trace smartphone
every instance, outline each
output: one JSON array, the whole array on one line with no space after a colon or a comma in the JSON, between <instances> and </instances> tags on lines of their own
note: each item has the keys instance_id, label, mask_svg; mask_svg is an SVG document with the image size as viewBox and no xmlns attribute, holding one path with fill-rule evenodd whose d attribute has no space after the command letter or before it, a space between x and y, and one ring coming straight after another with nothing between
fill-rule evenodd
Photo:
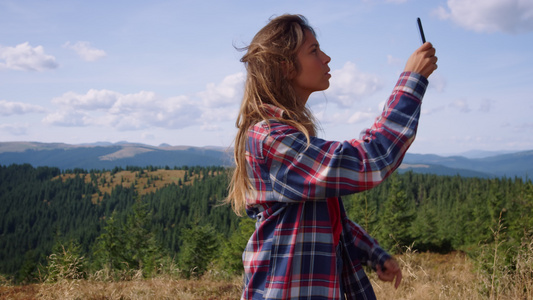
<instances>
[{"instance_id":1,"label":"smartphone","mask_svg":"<svg viewBox=\"0 0 533 300\"><path fill-rule=\"evenodd\" d=\"M417 21L420 34L422 42L422 44L426 42L426 41L422 25L421 20L420 18L417 18Z\"/></svg>"}]
</instances>

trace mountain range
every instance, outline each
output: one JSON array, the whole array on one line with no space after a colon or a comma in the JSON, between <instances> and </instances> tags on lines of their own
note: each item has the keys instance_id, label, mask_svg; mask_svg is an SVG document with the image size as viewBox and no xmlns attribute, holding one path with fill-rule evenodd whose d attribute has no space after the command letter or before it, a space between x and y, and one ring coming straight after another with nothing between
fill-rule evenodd
<instances>
[{"instance_id":1,"label":"mountain range","mask_svg":"<svg viewBox=\"0 0 533 300\"><path fill-rule=\"evenodd\" d=\"M90 144L78 144L26 142L0 142L0 165L21 164L27 163L36 166L46 166L57 167L63 170L80 168L87 170L99 170L106 169L110 170L116 167L138 166L142 167L147 166L168 167L181 166L229 166L233 165L232 154L232 149L217 147L172 146L167 144L156 146L128 142L108 143L102 142ZM409 171L441 175L490 178L497 177L514 177L529 178L533 173L533 150L528 151L491 153L477 151L466 153L462 155L442 156L431 154L417 154L407 153L398 172Z\"/></svg>"},{"instance_id":2,"label":"mountain range","mask_svg":"<svg viewBox=\"0 0 533 300\"><path fill-rule=\"evenodd\" d=\"M509 178L520 177L525 179L530 178L533 174L533 150L527 151L515 152L478 158L469 158L465 156L456 155L452 156L443 156L428 154L413 154L407 153L400 168L400 172L411 170L418 173L427 173L441 175L459 175L465 177L480 177L484 178L505 177Z\"/></svg>"}]
</instances>

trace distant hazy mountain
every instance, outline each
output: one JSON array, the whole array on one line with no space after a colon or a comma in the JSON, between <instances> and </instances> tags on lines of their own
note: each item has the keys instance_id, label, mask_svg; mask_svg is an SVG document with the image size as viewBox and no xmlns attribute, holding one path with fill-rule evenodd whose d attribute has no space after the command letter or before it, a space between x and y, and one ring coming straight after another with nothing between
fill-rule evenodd
<instances>
[{"instance_id":1,"label":"distant hazy mountain","mask_svg":"<svg viewBox=\"0 0 533 300\"><path fill-rule=\"evenodd\" d=\"M112 169L117 166L123 167L130 166L157 166L161 167L168 166L172 168L176 166L226 166L231 165L231 154L222 148L210 147L202 147L176 146L162 145L158 147L148 145L123 142L113 144L97 143L93 144L75 145L56 143L18 142L0 142L0 164L4 165L29 163L34 166L53 166L64 170L78 168L89 170L94 169Z\"/></svg>"},{"instance_id":2,"label":"distant hazy mountain","mask_svg":"<svg viewBox=\"0 0 533 300\"><path fill-rule=\"evenodd\" d=\"M414 164L402 163L398 170L398 172L402 173L412 171L416 173L431 174L441 175L448 176L452 176L473 177L488 178L499 177L492 174L465 169L460 169L450 168L442 165L420 164Z\"/></svg>"},{"instance_id":3,"label":"distant hazy mountain","mask_svg":"<svg viewBox=\"0 0 533 300\"><path fill-rule=\"evenodd\" d=\"M454 172L459 175L471 177L516 177L530 178L533 174L533 150L528 151L518 152L479 158L468 158L461 156L451 156L445 157L436 155L424 154L407 154L403 160L404 165L422 165L426 168L411 168L415 171L419 172L450 175ZM427 172L429 167L433 171Z\"/></svg>"},{"instance_id":4,"label":"distant hazy mountain","mask_svg":"<svg viewBox=\"0 0 533 300\"><path fill-rule=\"evenodd\" d=\"M172 146L163 143L159 146L122 142L113 144L104 142L89 144L75 145L59 143L17 142L0 142L0 165L4 165L29 163L34 166L53 166L64 170L78 168L89 170L113 169L115 167L138 166L142 167L151 165L161 167L168 166L172 168L176 166L229 166L233 163L231 150L218 147L206 147ZM478 151L469 153L470 158L463 156L441 156L429 154L407 154L399 171L404 172L411 170L415 172L442 175L458 175L466 177L516 177L530 178L533 173L533 150L527 151L502 154L497 154Z\"/></svg>"},{"instance_id":5,"label":"distant hazy mountain","mask_svg":"<svg viewBox=\"0 0 533 300\"><path fill-rule=\"evenodd\" d=\"M448 155L442 155L445 156L462 156L468 158L474 159L479 158L483 158L501 155L506 154L514 153L517 151L490 151L474 150L470 150L472 151L463 152L458 154Z\"/></svg>"}]
</instances>

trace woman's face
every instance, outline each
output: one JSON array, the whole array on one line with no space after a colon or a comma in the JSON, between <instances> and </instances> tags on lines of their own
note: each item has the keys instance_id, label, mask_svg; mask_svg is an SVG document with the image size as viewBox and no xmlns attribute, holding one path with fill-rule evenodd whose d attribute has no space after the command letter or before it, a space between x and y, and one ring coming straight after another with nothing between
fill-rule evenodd
<instances>
[{"instance_id":1,"label":"woman's face","mask_svg":"<svg viewBox=\"0 0 533 300\"><path fill-rule=\"evenodd\" d=\"M300 67L299 73L294 76L291 81L292 86L295 90L299 101L306 103L311 93L324 90L329 87L329 79L331 76L329 73L330 69L328 65L331 59L321 50L318 42L313 34L309 30L305 30L305 41L298 51L297 56L297 60Z\"/></svg>"}]
</instances>

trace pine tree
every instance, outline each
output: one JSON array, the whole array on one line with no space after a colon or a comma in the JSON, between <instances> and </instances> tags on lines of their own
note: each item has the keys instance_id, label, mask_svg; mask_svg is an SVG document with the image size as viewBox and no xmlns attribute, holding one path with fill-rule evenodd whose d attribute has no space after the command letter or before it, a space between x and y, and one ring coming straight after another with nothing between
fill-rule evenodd
<instances>
[{"instance_id":1,"label":"pine tree","mask_svg":"<svg viewBox=\"0 0 533 300\"><path fill-rule=\"evenodd\" d=\"M418 207L416 215L411 227L411 234L415 242L415 248L422 251L434 251L441 252L443 244L438 229L437 215L435 209L426 202Z\"/></svg>"},{"instance_id":2,"label":"pine tree","mask_svg":"<svg viewBox=\"0 0 533 300\"><path fill-rule=\"evenodd\" d=\"M95 262L98 267L104 267L112 271L122 270L131 271L142 270L145 277L153 275L164 256L162 248L157 241L155 235L151 230L151 224L152 220L150 211L148 211L147 206L139 200L133 205L131 213L127 217L125 222L120 223L115 212L114 212L107 222L104 231L97 240L97 246L95 252Z\"/></svg>"},{"instance_id":3,"label":"pine tree","mask_svg":"<svg viewBox=\"0 0 533 300\"><path fill-rule=\"evenodd\" d=\"M126 236L125 241L125 248L124 250L127 254L126 258L131 270L143 270L144 276L150 276L155 272L159 262L160 262L163 257L163 251L151 229L152 215L148 209L148 205L138 200L133 206L133 211L128 216L124 229L123 229Z\"/></svg>"},{"instance_id":4,"label":"pine tree","mask_svg":"<svg viewBox=\"0 0 533 300\"><path fill-rule=\"evenodd\" d=\"M361 226L371 235L378 230L378 220L377 209L375 206L375 202L370 201L369 192L364 192L362 193L357 193L344 198L344 202L345 208L349 217L355 222Z\"/></svg>"},{"instance_id":5,"label":"pine tree","mask_svg":"<svg viewBox=\"0 0 533 300\"><path fill-rule=\"evenodd\" d=\"M125 237L122 231L122 229L117 219L117 214L114 210L112 214L107 220L102 234L97 238L94 253L94 262L96 270L104 268L108 270L120 270L124 269L124 264L123 249L125 245Z\"/></svg>"},{"instance_id":6,"label":"pine tree","mask_svg":"<svg viewBox=\"0 0 533 300\"><path fill-rule=\"evenodd\" d=\"M411 223L415 216L410 202L401 186L397 175L393 175L389 180L391 180L391 184L389 192L389 196L385 205L384 213L380 220L381 227L379 232L380 242L385 249L389 249L393 252L400 252L404 246L410 246L412 239L410 235L410 230Z\"/></svg>"},{"instance_id":7,"label":"pine tree","mask_svg":"<svg viewBox=\"0 0 533 300\"><path fill-rule=\"evenodd\" d=\"M219 246L219 242L214 228L210 225L202 225L200 226L196 224L184 230L181 235L183 242L179 256L179 264L183 271L186 277L201 277L207 270L214 257Z\"/></svg>"},{"instance_id":8,"label":"pine tree","mask_svg":"<svg viewBox=\"0 0 533 300\"><path fill-rule=\"evenodd\" d=\"M246 245L255 229L255 220L248 217L244 217L239 220L239 226L237 230L233 232L229 239L224 242L220 257L217 260L217 264L220 269L231 275L236 274L241 274L243 271L242 255Z\"/></svg>"}]
</instances>

